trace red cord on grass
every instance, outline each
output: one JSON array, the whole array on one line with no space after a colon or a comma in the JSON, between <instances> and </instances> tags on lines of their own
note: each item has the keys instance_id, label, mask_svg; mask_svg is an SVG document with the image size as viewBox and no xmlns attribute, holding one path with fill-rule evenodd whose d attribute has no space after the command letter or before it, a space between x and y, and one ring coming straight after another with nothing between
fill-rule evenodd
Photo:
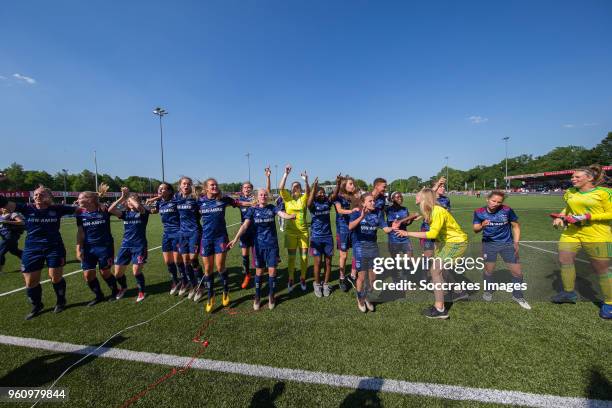
<instances>
[{"instance_id":1,"label":"red cord on grass","mask_svg":"<svg viewBox=\"0 0 612 408\"><path fill-rule=\"evenodd\" d=\"M161 384L178 374L182 374L186 372L190 369L197 358L204 353L204 352L209 345L209 340L202 340L202 337L207 330L221 315L216 315L215 318L208 318L197 331L192 341L200 346L196 352L184 366L180 368L173 367L171 371L150 384L141 391L123 402L120 408L127 408L142 398L151 391ZM222 311L231 317L234 317L243 314L247 315L255 312L256 311L241 312L236 309L226 308Z\"/></svg>"}]
</instances>

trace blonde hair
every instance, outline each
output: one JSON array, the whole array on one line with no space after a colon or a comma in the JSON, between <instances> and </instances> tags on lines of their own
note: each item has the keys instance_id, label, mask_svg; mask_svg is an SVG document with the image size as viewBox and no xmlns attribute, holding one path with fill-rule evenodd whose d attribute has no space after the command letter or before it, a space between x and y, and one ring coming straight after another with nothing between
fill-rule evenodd
<instances>
[{"instance_id":1,"label":"blonde hair","mask_svg":"<svg viewBox=\"0 0 612 408\"><path fill-rule=\"evenodd\" d=\"M181 195L183 194L180 188L180 184L181 184L183 180L188 180L191 184L191 197L197 199L199 195L200 195L202 190L198 183L197 187L191 178L187 176L181 176L178 182L178 190Z\"/></svg>"},{"instance_id":2,"label":"blonde hair","mask_svg":"<svg viewBox=\"0 0 612 408\"><path fill-rule=\"evenodd\" d=\"M53 197L52 190L49 188L41 184L39 184L37 188L33 190L33 193L37 193L35 192L40 191L47 195L49 199L49 202L52 203L53 201Z\"/></svg>"},{"instance_id":3,"label":"blonde hair","mask_svg":"<svg viewBox=\"0 0 612 408\"><path fill-rule=\"evenodd\" d=\"M434 206L436 205L436 194L433 189L429 188L424 188L418 193L417 193L420 197L420 201L419 205L420 211L426 223L430 223L431 221Z\"/></svg>"},{"instance_id":4,"label":"blonde hair","mask_svg":"<svg viewBox=\"0 0 612 408\"><path fill-rule=\"evenodd\" d=\"M105 183L101 183L99 184L97 192L88 191L84 191L80 193L88 198L94 199L96 204L99 204L99 199L105 196L109 189L109 185Z\"/></svg>"},{"instance_id":5,"label":"blonde hair","mask_svg":"<svg viewBox=\"0 0 612 408\"><path fill-rule=\"evenodd\" d=\"M607 176L606 175L602 168L599 164L592 164L592 165L585 167L577 169L576 172L582 172L588 175L593 178L592 182L594 186L598 186L606 183Z\"/></svg>"}]
</instances>

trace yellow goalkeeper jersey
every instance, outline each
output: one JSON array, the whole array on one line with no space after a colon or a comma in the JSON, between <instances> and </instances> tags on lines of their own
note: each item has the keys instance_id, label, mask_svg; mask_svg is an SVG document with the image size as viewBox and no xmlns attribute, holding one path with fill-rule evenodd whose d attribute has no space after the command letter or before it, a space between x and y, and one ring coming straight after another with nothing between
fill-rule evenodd
<instances>
[{"instance_id":1,"label":"yellow goalkeeper jersey","mask_svg":"<svg viewBox=\"0 0 612 408\"><path fill-rule=\"evenodd\" d=\"M435 239L443 243L447 242L456 243L460 242L464 243L468 241L467 235L461 228L449 211L439 205L435 205L432 212L431 222L429 223L430 227L429 231L426 232L427 239Z\"/></svg>"},{"instance_id":2,"label":"yellow goalkeeper jersey","mask_svg":"<svg viewBox=\"0 0 612 408\"><path fill-rule=\"evenodd\" d=\"M567 228L564 233L569 235L578 234L594 242L610 242L612 235L610 225L612 218L612 190L602 187L597 187L584 193L575 188L571 188L566 191L563 197L566 203L566 207L563 212L567 215L583 215L587 213L591 214L591 219L577 224L570 224Z\"/></svg>"},{"instance_id":3,"label":"yellow goalkeeper jersey","mask_svg":"<svg viewBox=\"0 0 612 408\"><path fill-rule=\"evenodd\" d=\"M308 195L305 193L295 200L287 189L283 189L279 192L285 205L285 212L289 214L296 214L296 219L286 220L285 223L286 234L295 235L299 235L308 234L307 215L307 205Z\"/></svg>"}]
</instances>

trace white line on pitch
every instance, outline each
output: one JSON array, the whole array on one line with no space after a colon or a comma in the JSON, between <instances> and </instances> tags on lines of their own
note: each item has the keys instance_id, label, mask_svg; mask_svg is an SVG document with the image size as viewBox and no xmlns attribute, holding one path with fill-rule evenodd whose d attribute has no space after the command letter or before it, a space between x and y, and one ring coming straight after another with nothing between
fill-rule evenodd
<instances>
[{"instance_id":1,"label":"white line on pitch","mask_svg":"<svg viewBox=\"0 0 612 408\"><path fill-rule=\"evenodd\" d=\"M526 242L548 242L546 241L520 241L519 243L524 246L542 251L547 253L554 254L558 255L559 253L558 252L545 249L530 245L523 243ZM576 261L589 264L591 263L587 260L585 260L580 258L576 258Z\"/></svg>"},{"instance_id":2,"label":"white line on pitch","mask_svg":"<svg viewBox=\"0 0 612 408\"><path fill-rule=\"evenodd\" d=\"M250 364L197 358L193 361L192 368L196 369L280 380L285 380L313 384L318 384L344 388L386 392L407 395L415 395L452 400L471 401L535 407L569 407L612 408L612 401L599 400L577 397L570 397L491 389L385 379L376 377L364 377ZM191 361L190 357L125 350L127 349L88 346L29 338L0 335L0 344L25 347L42 350L85 355L89 354L104 358L177 367L184 367Z\"/></svg>"}]
</instances>

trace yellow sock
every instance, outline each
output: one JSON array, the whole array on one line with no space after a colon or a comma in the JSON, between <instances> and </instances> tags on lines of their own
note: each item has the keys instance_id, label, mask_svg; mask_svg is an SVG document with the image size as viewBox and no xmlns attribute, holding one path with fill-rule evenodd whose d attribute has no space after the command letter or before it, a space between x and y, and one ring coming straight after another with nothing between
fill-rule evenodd
<instances>
[{"instance_id":1,"label":"yellow sock","mask_svg":"<svg viewBox=\"0 0 612 408\"><path fill-rule=\"evenodd\" d=\"M288 259L288 274L289 280L293 281L294 279L295 271L296 255L294 254L289 254Z\"/></svg>"},{"instance_id":2,"label":"yellow sock","mask_svg":"<svg viewBox=\"0 0 612 408\"><path fill-rule=\"evenodd\" d=\"M575 264L561 264L561 276L563 287L563 291L570 292L574 291L576 276Z\"/></svg>"},{"instance_id":3,"label":"yellow sock","mask_svg":"<svg viewBox=\"0 0 612 408\"><path fill-rule=\"evenodd\" d=\"M599 276L599 280L601 288L604 298L604 302L609 305L612 305L612 272L608 272L603 274Z\"/></svg>"},{"instance_id":4,"label":"yellow sock","mask_svg":"<svg viewBox=\"0 0 612 408\"><path fill-rule=\"evenodd\" d=\"M301 279L306 279L307 270L308 266L308 254L306 253L301 253L300 256Z\"/></svg>"}]
</instances>

